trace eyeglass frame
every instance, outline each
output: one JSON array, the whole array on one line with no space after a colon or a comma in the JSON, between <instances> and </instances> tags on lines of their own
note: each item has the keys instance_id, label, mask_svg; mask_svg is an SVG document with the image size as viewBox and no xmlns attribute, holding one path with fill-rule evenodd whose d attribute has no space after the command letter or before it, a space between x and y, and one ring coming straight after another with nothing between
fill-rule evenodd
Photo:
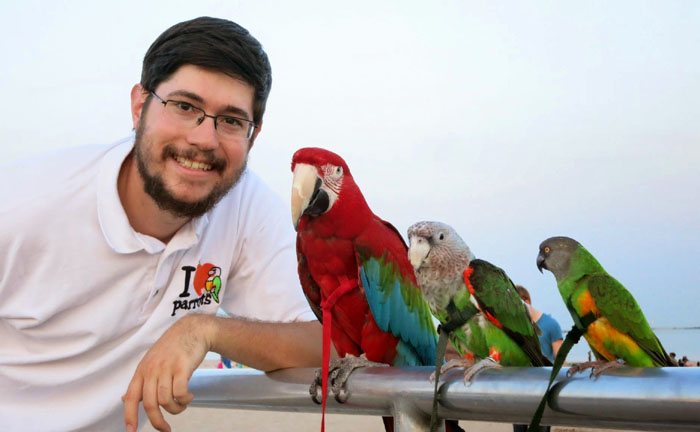
<instances>
[{"instance_id":1,"label":"eyeglass frame","mask_svg":"<svg viewBox=\"0 0 700 432\"><path fill-rule=\"evenodd\" d=\"M254 131L258 125L253 121L243 118L235 116L227 115L219 114L221 115L210 115L206 113L203 109L189 102L180 100L176 100L172 99L164 100L153 91L149 91L156 99L166 107L168 102L182 103L186 103L196 110L201 111L202 115L197 122L197 126L201 125L205 118L209 117L213 119L214 123L215 130L218 131L218 127L217 118L233 118L247 123L250 125L247 134L246 139L250 139L253 135Z\"/></svg>"}]
</instances>

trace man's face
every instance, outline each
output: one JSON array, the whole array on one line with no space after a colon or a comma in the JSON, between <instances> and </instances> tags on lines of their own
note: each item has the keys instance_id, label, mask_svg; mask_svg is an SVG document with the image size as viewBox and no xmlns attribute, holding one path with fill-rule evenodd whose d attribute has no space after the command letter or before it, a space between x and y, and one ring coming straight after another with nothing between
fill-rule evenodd
<instances>
[{"instance_id":1,"label":"man's face","mask_svg":"<svg viewBox=\"0 0 700 432\"><path fill-rule=\"evenodd\" d=\"M142 105L139 115L133 116L136 134L134 155L145 191L161 208L179 217L195 217L203 214L213 207L237 182L244 171L252 141L247 139L221 140L216 131L213 119L206 117L200 125L193 128L182 125L166 114L164 105L152 96L148 103ZM164 100L178 100L202 109L209 115L229 115L253 120L254 87L221 73L190 65L181 66L168 80L162 82L154 92ZM144 100L149 95L144 93Z\"/></svg>"}]
</instances>

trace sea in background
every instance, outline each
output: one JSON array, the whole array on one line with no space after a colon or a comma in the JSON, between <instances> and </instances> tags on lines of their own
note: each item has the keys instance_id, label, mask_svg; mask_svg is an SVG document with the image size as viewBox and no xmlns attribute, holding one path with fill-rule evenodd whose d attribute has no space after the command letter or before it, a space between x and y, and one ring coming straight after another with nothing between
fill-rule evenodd
<instances>
[{"instance_id":1,"label":"sea in background","mask_svg":"<svg viewBox=\"0 0 700 432\"><path fill-rule=\"evenodd\" d=\"M700 327L695 327L691 328L663 328L653 329L665 349L668 353L672 352L676 352L676 358L680 359L685 355L689 360L700 361ZM567 358L567 363L573 363L587 361L588 357L588 353L590 349L585 339L582 338L571 350Z\"/></svg>"}]
</instances>

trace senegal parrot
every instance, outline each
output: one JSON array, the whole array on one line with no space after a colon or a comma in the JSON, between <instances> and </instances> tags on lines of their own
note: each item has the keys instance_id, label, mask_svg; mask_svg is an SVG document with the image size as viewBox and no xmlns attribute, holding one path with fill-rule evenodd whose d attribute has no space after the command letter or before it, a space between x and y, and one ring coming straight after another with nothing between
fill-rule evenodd
<instances>
[{"instance_id":1,"label":"senegal parrot","mask_svg":"<svg viewBox=\"0 0 700 432\"><path fill-rule=\"evenodd\" d=\"M298 273L306 298L324 327L331 326L331 341L342 360L332 365L333 392L342 399L341 388L350 372L357 367L382 363L395 366L435 365L437 335L428 306L423 298L407 255L407 247L398 231L389 223L376 216L370 209L344 160L336 154L322 148L302 148L294 154L291 167L293 172L292 202L292 219L297 232ZM392 418L384 418L386 430L393 430ZM447 424L448 430L459 430L454 425Z\"/></svg>"},{"instance_id":2,"label":"senegal parrot","mask_svg":"<svg viewBox=\"0 0 700 432\"><path fill-rule=\"evenodd\" d=\"M606 370L620 365L619 359L631 366L645 367L673 366L672 361L651 329L638 304L628 290L619 282L607 273L595 258L576 240L566 237L551 237L540 244L537 264L538 270L546 269L552 272L557 282L558 288L576 326L581 332L589 344L597 362L587 362L569 370L569 374L592 367L592 375L597 376Z\"/></svg>"},{"instance_id":3,"label":"senegal parrot","mask_svg":"<svg viewBox=\"0 0 700 432\"><path fill-rule=\"evenodd\" d=\"M503 270L483 260L475 259L469 248L452 227L440 222L418 222L407 230L410 244L409 255L419 283L434 315L444 325L461 313L470 318L450 334L450 340L464 360L453 360L443 365L443 372L453 367L466 366L464 382L470 381L482 369L505 366L547 366L552 364L541 352L536 328L525 305L518 295L513 283Z\"/></svg>"}]
</instances>

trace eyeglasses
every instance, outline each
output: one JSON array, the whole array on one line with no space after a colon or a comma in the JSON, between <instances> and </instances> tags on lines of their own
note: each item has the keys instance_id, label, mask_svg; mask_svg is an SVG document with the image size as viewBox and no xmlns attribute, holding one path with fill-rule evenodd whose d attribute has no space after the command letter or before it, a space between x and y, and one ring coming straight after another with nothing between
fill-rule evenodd
<instances>
[{"instance_id":1,"label":"eyeglasses","mask_svg":"<svg viewBox=\"0 0 700 432\"><path fill-rule=\"evenodd\" d=\"M257 125L252 121L237 117L222 115L209 115L203 110L185 101L171 100L164 100L152 91L150 93L161 103L164 105L166 115L174 122L191 129L201 124L206 117L212 118L214 121L215 128L220 138L226 140L250 139Z\"/></svg>"}]
</instances>

